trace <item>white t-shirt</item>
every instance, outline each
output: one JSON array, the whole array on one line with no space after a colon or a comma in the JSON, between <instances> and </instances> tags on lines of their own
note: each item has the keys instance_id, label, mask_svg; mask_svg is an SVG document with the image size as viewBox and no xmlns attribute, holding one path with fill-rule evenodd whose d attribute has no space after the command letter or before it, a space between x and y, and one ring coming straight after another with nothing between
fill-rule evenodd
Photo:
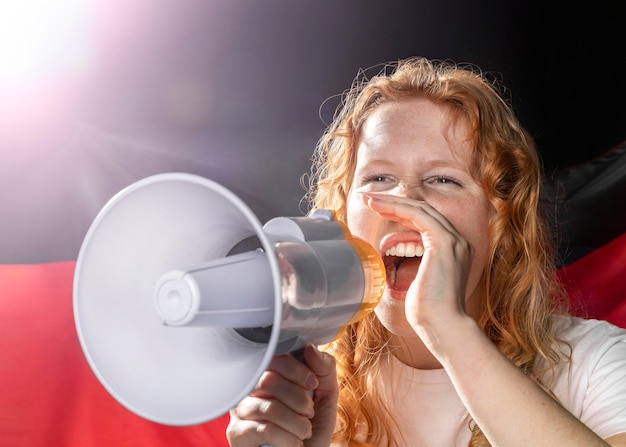
<instances>
[{"instance_id":1,"label":"white t-shirt","mask_svg":"<svg viewBox=\"0 0 626 447\"><path fill-rule=\"evenodd\" d=\"M603 321L564 318L560 323L560 337L569 342L573 348L571 370L567 364L559 367L551 388L564 407L602 438L626 431L626 331ZM380 383L382 397L396 420L402 437L397 440L404 445L414 447L466 447L470 438L470 432L468 427L469 415L459 398L445 370L415 370L394 359L384 369Z\"/></svg>"}]
</instances>

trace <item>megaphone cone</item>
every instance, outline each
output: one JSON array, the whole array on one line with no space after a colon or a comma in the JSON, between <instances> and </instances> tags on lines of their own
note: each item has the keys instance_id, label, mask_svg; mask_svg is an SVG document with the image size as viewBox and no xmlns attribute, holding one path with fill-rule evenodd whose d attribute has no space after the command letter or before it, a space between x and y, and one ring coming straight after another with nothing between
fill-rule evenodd
<instances>
[{"instance_id":1,"label":"megaphone cone","mask_svg":"<svg viewBox=\"0 0 626 447\"><path fill-rule=\"evenodd\" d=\"M381 295L384 282L384 266L376 251L362 240L352 237L346 227L334 220L331 212L319 210L309 217L272 219L264 226L239 198L222 186L203 177L181 173L159 174L136 182L115 195L99 213L87 233L78 256L74 282L74 316L80 343L90 366L106 390L129 410L151 421L169 425L191 425L206 422L224 414L250 392L274 355L297 350L309 342L320 344L329 342L347 325L373 309Z\"/></svg>"}]
</instances>

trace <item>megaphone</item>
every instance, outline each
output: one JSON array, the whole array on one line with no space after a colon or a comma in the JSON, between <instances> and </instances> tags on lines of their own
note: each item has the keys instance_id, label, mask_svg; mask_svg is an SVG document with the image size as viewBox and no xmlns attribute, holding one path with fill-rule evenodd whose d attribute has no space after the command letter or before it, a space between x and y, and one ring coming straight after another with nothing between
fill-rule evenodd
<instances>
[{"instance_id":1,"label":"megaphone","mask_svg":"<svg viewBox=\"0 0 626 447\"><path fill-rule=\"evenodd\" d=\"M77 258L73 288L73 310L80 345L91 368L105 389L121 404L139 416L157 423L178 426L199 424L222 416L252 390L274 355L297 351L309 342L320 345L332 341L344 327L368 314L379 301L385 282L384 265L376 250L364 241L351 235L347 227L335 220L332 210L316 210L306 217L276 217L262 226L251 210L231 191L207 178L184 173L166 173L144 178L120 191L100 211L87 232Z\"/></svg>"}]
</instances>

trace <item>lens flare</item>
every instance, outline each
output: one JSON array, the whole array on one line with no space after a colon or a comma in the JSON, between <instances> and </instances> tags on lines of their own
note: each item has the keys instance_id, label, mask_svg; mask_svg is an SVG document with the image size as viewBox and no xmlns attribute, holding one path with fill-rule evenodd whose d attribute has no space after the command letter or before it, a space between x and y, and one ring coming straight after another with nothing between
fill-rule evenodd
<instances>
[{"instance_id":1,"label":"lens flare","mask_svg":"<svg viewBox=\"0 0 626 447\"><path fill-rule=\"evenodd\" d=\"M58 0L54 1L38 0L8 0L0 3L0 80L3 84L18 83L53 74L64 70L71 69L84 62L86 40L82 29L86 24L86 6L89 2L78 0Z\"/></svg>"}]
</instances>

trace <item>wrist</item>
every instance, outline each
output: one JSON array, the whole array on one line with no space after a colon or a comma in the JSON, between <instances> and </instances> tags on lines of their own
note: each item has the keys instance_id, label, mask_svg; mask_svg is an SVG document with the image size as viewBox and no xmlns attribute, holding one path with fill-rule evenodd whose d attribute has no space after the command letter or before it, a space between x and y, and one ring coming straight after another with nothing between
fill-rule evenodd
<instances>
[{"instance_id":1,"label":"wrist","mask_svg":"<svg viewBox=\"0 0 626 447\"><path fill-rule=\"evenodd\" d=\"M453 318L448 318L443 321L433 321L425 322L416 327L414 325L414 330L431 352L439 361L444 367L451 359L449 358L463 353L467 344L479 338L486 338L484 334L474 319L467 314L463 313L458 315Z\"/></svg>"}]
</instances>

